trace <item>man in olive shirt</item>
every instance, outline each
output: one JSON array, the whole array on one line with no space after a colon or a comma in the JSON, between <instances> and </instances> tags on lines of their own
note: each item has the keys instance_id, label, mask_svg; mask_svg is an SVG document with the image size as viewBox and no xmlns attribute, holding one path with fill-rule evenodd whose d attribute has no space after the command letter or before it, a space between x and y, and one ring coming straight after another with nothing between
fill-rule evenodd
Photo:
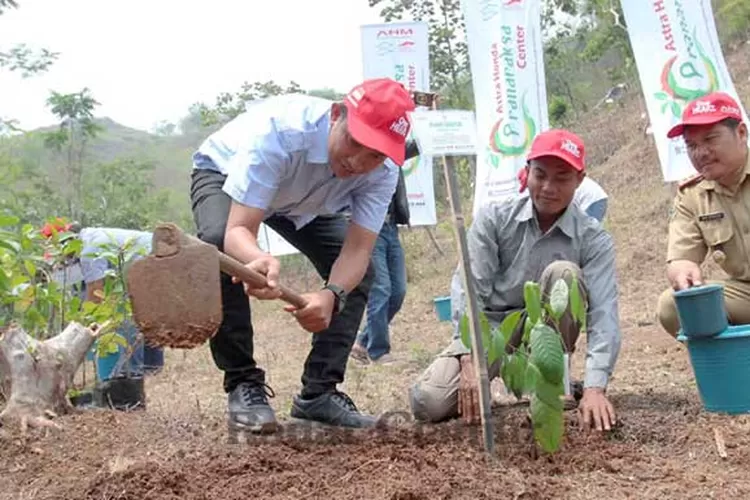
<instances>
[{"instance_id":1,"label":"man in olive shirt","mask_svg":"<svg viewBox=\"0 0 750 500\"><path fill-rule=\"evenodd\" d=\"M748 130L736 100L724 92L716 92L693 101L684 110L681 122L668 132L668 138L683 136L690 160L698 174L681 183L675 199L669 226L667 258L667 274L671 287L664 291L658 301L658 317L663 328L675 337L680 328L673 292L704 284L700 265L708 255L729 275L727 281L719 281L723 286L729 324L750 324L750 181L750 162L748 152Z\"/></svg>"},{"instance_id":2,"label":"man in olive shirt","mask_svg":"<svg viewBox=\"0 0 750 500\"><path fill-rule=\"evenodd\" d=\"M621 340L618 319L618 297L613 239L594 218L588 216L572 200L585 175L584 145L579 137L565 130L549 130L536 137L527 158L529 196L517 197L486 205L479 211L468 232L470 271L476 287L479 306L493 326L499 325L507 314L524 308L524 282L531 280L539 282L544 296L548 295L557 279L565 279L570 285L574 276L578 278L581 294L587 306L588 341L583 395L579 407L585 425L609 430L615 421L614 409L604 393L618 357ZM426 370L411 388L410 401L415 419L434 422L461 416L469 423L478 421L479 409L476 380L469 351L461 341L457 323L463 308L461 293L454 293L452 299L454 310L454 340ZM560 328L568 354L574 352L581 327L567 310L562 319ZM519 328L510 339L511 348L520 345L523 328ZM489 375L492 380L500 374L499 362L489 367ZM454 291L460 283L454 275Z\"/></svg>"}]
</instances>

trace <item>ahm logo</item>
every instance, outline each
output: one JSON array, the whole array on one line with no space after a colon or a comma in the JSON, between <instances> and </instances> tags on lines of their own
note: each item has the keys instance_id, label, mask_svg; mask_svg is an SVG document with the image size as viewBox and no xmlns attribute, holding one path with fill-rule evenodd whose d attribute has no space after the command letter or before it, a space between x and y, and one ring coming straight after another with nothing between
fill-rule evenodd
<instances>
[{"instance_id":1,"label":"ahm logo","mask_svg":"<svg viewBox=\"0 0 750 500\"><path fill-rule=\"evenodd\" d=\"M715 106L711 103L707 101L697 101L693 109L692 113L695 114L711 113L716 111Z\"/></svg>"},{"instance_id":2,"label":"ahm logo","mask_svg":"<svg viewBox=\"0 0 750 500\"><path fill-rule=\"evenodd\" d=\"M502 5L507 6L519 5L524 1L522 0L508 0Z\"/></svg>"},{"instance_id":3,"label":"ahm logo","mask_svg":"<svg viewBox=\"0 0 750 500\"><path fill-rule=\"evenodd\" d=\"M406 138L409 128L409 122L403 117L399 117L399 119L393 122L390 127L390 130L399 135Z\"/></svg>"},{"instance_id":4,"label":"ahm logo","mask_svg":"<svg viewBox=\"0 0 750 500\"><path fill-rule=\"evenodd\" d=\"M581 158L581 152L578 146L573 142L568 139L565 139L560 146L562 150L568 152L577 158Z\"/></svg>"}]
</instances>

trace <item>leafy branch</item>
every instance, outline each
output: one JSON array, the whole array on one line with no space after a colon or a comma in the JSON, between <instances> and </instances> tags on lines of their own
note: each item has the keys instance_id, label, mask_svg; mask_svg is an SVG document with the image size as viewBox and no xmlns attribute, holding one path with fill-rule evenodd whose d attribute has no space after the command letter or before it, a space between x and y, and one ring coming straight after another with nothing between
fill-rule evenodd
<instances>
[{"instance_id":1,"label":"leafy branch","mask_svg":"<svg viewBox=\"0 0 750 500\"><path fill-rule=\"evenodd\" d=\"M492 328L484 314L480 312L480 326L483 345L488 347L486 354L490 365L501 360L501 376L506 386L519 399L526 394L530 395L531 417L535 439L545 452L553 452L559 449L564 432L563 417L564 404L561 398L564 394L565 350L559 322L568 309L577 323L585 328L586 308L580 293L577 279L573 278L571 285L562 279L557 280L553 286L548 300L543 300L540 285L532 281L525 282L524 297L526 317L522 327L520 323L523 317L522 311L518 310L507 315L497 328ZM471 350L468 315L461 318L460 328L462 343ZM520 345L514 349L510 345L514 333L519 332L519 327L523 328Z\"/></svg>"}]
</instances>

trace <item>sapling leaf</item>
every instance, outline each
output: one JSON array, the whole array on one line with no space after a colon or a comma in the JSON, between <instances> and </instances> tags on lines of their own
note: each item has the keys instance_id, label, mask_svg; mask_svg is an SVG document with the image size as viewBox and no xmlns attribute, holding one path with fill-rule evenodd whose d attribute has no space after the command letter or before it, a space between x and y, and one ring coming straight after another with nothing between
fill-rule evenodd
<instances>
[{"instance_id":1,"label":"sapling leaf","mask_svg":"<svg viewBox=\"0 0 750 500\"><path fill-rule=\"evenodd\" d=\"M504 384L515 396L518 400L522 397L525 391L526 368L527 362L524 356L517 354L507 356L502 366L501 372Z\"/></svg>"},{"instance_id":2,"label":"sapling leaf","mask_svg":"<svg viewBox=\"0 0 750 500\"><path fill-rule=\"evenodd\" d=\"M533 393L536 387L538 380L543 378L537 367L532 363L527 362L527 366L525 372L525 376L524 393Z\"/></svg>"},{"instance_id":3,"label":"sapling leaf","mask_svg":"<svg viewBox=\"0 0 750 500\"><path fill-rule=\"evenodd\" d=\"M539 284L532 281L527 281L524 286L524 297L525 307L530 320L534 325L541 317L541 293Z\"/></svg>"},{"instance_id":4,"label":"sapling leaf","mask_svg":"<svg viewBox=\"0 0 750 500\"><path fill-rule=\"evenodd\" d=\"M579 286L578 279L574 277L571 284L570 291L570 307L572 316L579 324L584 325L586 320L586 308L582 297L581 296Z\"/></svg>"},{"instance_id":5,"label":"sapling leaf","mask_svg":"<svg viewBox=\"0 0 750 500\"><path fill-rule=\"evenodd\" d=\"M21 245L16 241L10 240L0 239L0 247L10 251L14 253L19 253L21 250Z\"/></svg>"},{"instance_id":6,"label":"sapling leaf","mask_svg":"<svg viewBox=\"0 0 750 500\"><path fill-rule=\"evenodd\" d=\"M560 336L556 331L549 326L543 323L537 323L532 329L530 337L530 349L531 353L529 361L537 366L543 377L552 384L561 384L564 376L564 354L561 341Z\"/></svg>"},{"instance_id":7,"label":"sapling leaf","mask_svg":"<svg viewBox=\"0 0 750 500\"><path fill-rule=\"evenodd\" d=\"M29 276L33 277L36 276L37 268L35 264L30 260L27 259L23 261L24 265L24 267Z\"/></svg>"},{"instance_id":8,"label":"sapling leaf","mask_svg":"<svg viewBox=\"0 0 750 500\"><path fill-rule=\"evenodd\" d=\"M469 325L468 314L464 314L460 319L459 324L459 329L462 342L467 349L472 350L472 344L470 336L470 330Z\"/></svg>"},{"instance_id":9,"label":"sapling leaf","mask_svg":"<svg viewBox=\"0 0 750 500\"><path fill-rule=\"evenodd\" d=\"M553 286L550 294L550 298L549 302L551 314L552 314L555 321L559 321L568 306L569 298L569 292L567 282L563 279L558 279Z\"/></svg>"},{"instance_id":10,"label":"sapling leaf","mask_svg":"<svg viewBox=\"0 0 750 500\"><path fill-rule=\"evenodd\" d=\"M512 334L516 329L521 318L523 313L520 309L512 312L505 316L505 317L501 323L499 329L504 339L506 345L510 342Z\"/></svg>"},{"instance_id":11,"label":"sapling leaf","mask_svg":"<svg viewBox=\"0 0 750 500\"><path fill-rule=\"evenodd\" d=\"M491 340L488 351L488 364L491 365L503 355L505 350L505 340L502 334L499 330L495 329L491 335Z\"/></svg>"},{"instance_id":12,"label":"sapling leaf","mask_svg":"<svg viewBox=\"0 0 750 500\"><path fill-rule=\"evenodd\" d=\"M6 227L13 226L17 225L20 221L18 217L10 215L0 215L0 227Z\"/></svg>"},{"instance_id":13,"label":"sapling leaf","mask_svg":"<svg viewBox=\"0 0 750 500\"><path fill-rule=\"evenodd\" d=\"M559 410L548 405L535 394L531 396L530 406L532 423L534 431L535 438L543 450L549 454L559 449L562 439L564 428L563 412L561 407Z\"/></svg>"},{"instance_id":14,"label":"sapling leaf","mask_svg":"<svg viewBox=\"0 0 750 500\"><path fill-rule=\"evenodd\" d=\"M524 331L522 339L522 343L524 344L528 344L530 340L530 334L533 327L533 324L529 318L527 317L524 324Z\"/></svg>"},{"instance_id":15,"label":"sapling leaf","mask_svg":"<svg viewBox=\"0 0 750 500\"><path fill-rule=\"evenodd\" d=\"M538 377L533 391L536 396L546 404L557 411L562 411L564 406L561 398L564 394L564 388L562 383L558 384L552 384L543 377ZM528 366L534 366L531 362Z\"/></svg>"},{"instance_id":16,"label":"sapling leaf","mask_svg":"<svg viewBox=\"0 0 750 500\"><path fill-rule=\"evenodd\" d=\"M479 323L482 341L484 351L488 351L491 341L491 327L488 319L483 311L479 311Z\"/></svg>"}]
</instances>

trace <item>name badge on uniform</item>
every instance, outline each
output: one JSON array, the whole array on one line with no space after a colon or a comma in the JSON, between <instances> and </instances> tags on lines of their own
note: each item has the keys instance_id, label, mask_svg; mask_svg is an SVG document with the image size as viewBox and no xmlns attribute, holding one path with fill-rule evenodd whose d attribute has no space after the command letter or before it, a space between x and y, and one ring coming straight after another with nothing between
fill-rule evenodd
<instances>
[{"instance_id":1,"label":"name badge on uniform","mask_svg":"<svg viewBox=\"0 0 750 500\"><path fill-rule=\"evenodd\" d=\"M699 222L705 222L719 220L723 219L725 215L723 212L717 212L715 213L705 214L698 217Z\"/></svg>"}]
</instances>

